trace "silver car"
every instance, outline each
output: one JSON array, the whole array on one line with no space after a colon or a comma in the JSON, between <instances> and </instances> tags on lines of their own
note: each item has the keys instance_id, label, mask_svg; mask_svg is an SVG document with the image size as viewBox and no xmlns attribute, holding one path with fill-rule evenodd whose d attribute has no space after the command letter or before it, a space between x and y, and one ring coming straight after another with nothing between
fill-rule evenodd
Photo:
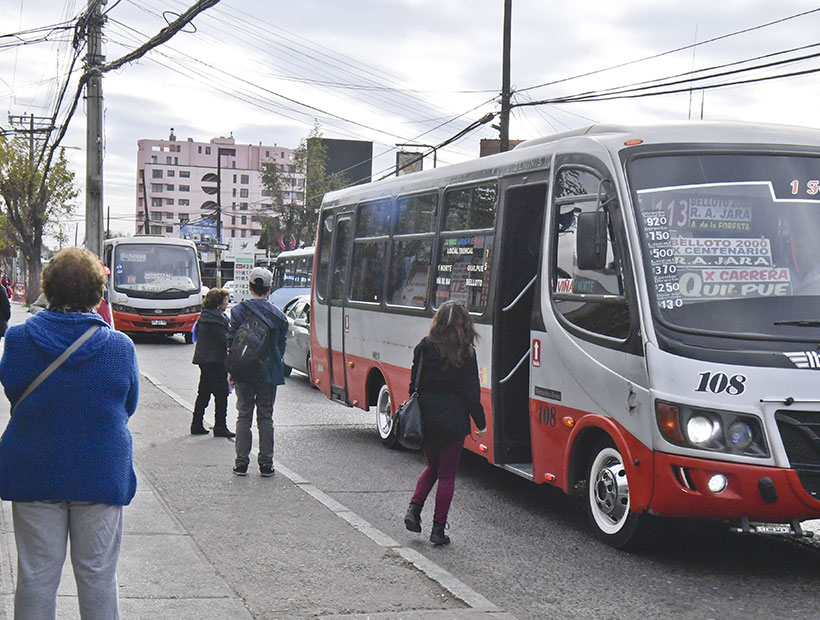
<instances>
[{"instance_id":1,"label":"silver car","mask_svg":"<svg viewBox=\"0 0 820 620\"><path fill-rule=\"evenodd\" d=\"M310 295L303 295L294 298L284 305L283 311L289 323L288 327L287 342L284 356L285 370L285 376L289 376L292 368L307 375L312 384L310 369Z\"/></svg>"}]
</instances>

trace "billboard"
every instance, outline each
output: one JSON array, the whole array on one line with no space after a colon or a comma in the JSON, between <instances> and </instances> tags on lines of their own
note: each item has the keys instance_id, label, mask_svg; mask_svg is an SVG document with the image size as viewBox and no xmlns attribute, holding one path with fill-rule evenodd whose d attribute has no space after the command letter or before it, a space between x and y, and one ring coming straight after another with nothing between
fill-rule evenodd
<instances>
[{"instance_id":1,"label":"billboard","mask_svg":"<svg viewBox=\"0 0 820 620\"><path fill-rule=\"evenodd\" d=\"M215 220L203 220L193 223L186 223L180 226L180 230L179 234L180 238L194 241L199 251L210 251L212 247L212 243L217 241L216 236L217 235L216 224Z\"/></svg>"}]
</instances>

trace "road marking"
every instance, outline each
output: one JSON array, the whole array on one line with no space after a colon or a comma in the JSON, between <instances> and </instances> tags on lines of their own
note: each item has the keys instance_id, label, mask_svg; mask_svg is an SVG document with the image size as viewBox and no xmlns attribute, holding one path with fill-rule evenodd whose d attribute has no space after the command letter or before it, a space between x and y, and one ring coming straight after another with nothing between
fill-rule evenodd
<instances>
[{"instance_id":1,"label":"road marking","mask_svg":"<svg viewBox=\"0 0 820 620\"><path fill-rule=\"evenodd\" d=\"M378 545L389 549L409 563L473 610L495 614L503 614L504 620L516 620L513 616L503 611L483 596L472 589L446 570L416 550L405 547L359 515L325 493L297 473L274 460L275 469L298 487ZM140 371L143 377L181 406L189 410L193 410L193 405L164 385L157 379L144 371Z\"/></svg>"}]
</instances>

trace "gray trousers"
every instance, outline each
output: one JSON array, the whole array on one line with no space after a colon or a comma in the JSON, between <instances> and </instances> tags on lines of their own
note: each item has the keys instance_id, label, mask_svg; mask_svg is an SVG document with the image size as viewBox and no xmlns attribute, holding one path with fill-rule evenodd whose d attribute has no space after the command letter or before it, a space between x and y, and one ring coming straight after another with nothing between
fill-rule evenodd
<instances>
[{"instance_id":1,"label":"gray trousers","mask_svg":"<svg viewBox=\"0 0 820 620\"><path fill-rule=\"evenodd\" d=\"M14 616L14 620L55 620L57 594L66 553L66 543L70 538L71 558L77 588L81 620L119 620L118 599L117 566L122 536L122 507L88 502L12 502L14 532L18 556Z\"/></svg>"},{"instance_id":2,"label":"gray trousers","mask_svg":"<svg viewBox=\"0 0 820 620\"><path fill-rule=\"evenodd\" d=\"M273 465L274 440L273 409L276 393L276 386L266 382L253 383L236 383L237 409L237 416L235 446L236 456L235 465L248 465L253 440L252 427L254 408L256 408L257 427L259 435L258 465Z\"/></svg>"}]
</instances>

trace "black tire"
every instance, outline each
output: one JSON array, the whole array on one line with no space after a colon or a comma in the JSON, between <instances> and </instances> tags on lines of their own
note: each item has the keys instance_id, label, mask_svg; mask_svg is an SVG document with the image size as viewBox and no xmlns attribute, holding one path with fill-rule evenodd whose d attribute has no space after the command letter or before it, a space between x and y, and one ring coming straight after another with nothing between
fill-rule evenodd
<instances>
[{"instance_id":1,"label":"black tire","mask_svg":"<svg viewBox=\"0 0 820 620\"><path fill-rule=\"evenodd\" d=\"M615 548L624 549L641 547L649 541L652 527L649 515L638 514L630 509L629 492L629 483L621 455L611 440L605 440L596 444L590 455L587 471L587 488L585 492L585 504L587 516L596 538Z\"/></svg>"},{"instance_id":2,"label":"black tire","mask_svg":"<svg viewBox=\"0 0 820 620\"><path fill-rule=\"evenodd\" d=\"M292 370L292 368L286 364L283 364L283 376L288 378L291 374Z\"/></svg>"},{"instance_id":3,"label":"black tire","mask_svg":"<svg viewBox=\"0 0 820 620\"><path fill-rule=\"evenodd\" d=\"M384 446L391 449L398 449L397 426L395 416L392 407L392 401L388 387L384 383L379 391L376 403L376 420L377 430L381 441Z\"/></svg>"},{"instance_id":4,"label":"black tire","mask_svg":"<svg viewBox=\"0 0 820 620\"><path fill-rule=\"evenodd\" d=\"M184 335L184 340L185 344L193 344L193 336L192 332L186 332L182 335Z\"/></svg>"}]
</instances>

